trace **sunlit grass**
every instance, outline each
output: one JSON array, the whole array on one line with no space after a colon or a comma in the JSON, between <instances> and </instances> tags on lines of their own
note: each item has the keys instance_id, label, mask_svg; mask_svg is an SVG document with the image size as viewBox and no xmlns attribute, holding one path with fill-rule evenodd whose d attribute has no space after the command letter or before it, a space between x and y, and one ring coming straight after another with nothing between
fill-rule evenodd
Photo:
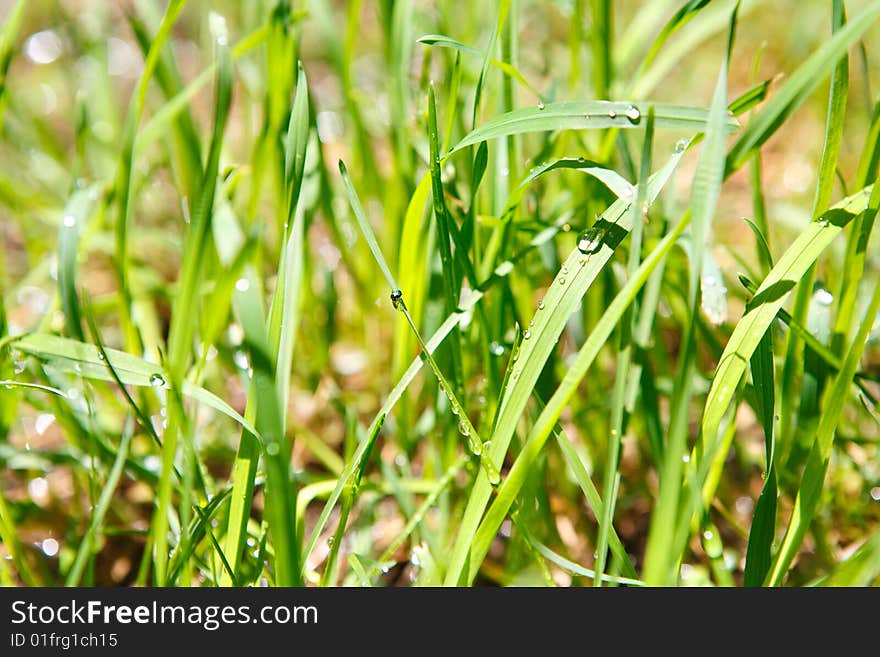
<instances>
[{"instance_id":1,"label":"sunlit grass","mask_svg":"<svg viewBox=\"0 0 880 657\"><path fill-rule=\"evenodd\" d=\"M880 469L876 319L880 310L874 219L880 203L876 66L877 2L817 3L793 20L788 8L760 2L559 2L508 0L465 7L460 3L211 2L134 3L129 15L104 2L77 13L63 1L39 6L21 1L8 8L0 32L0 550L0 583L8 585L602 585L871 585L880 578ZM799 38L797 49L771 27L784 14Z\"/></svg>"}]
</instances>

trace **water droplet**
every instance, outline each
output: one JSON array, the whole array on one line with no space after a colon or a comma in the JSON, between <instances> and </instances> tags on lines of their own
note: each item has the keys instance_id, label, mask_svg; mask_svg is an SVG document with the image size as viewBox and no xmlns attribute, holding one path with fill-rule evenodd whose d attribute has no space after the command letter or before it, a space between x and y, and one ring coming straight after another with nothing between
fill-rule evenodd
<instances>
[{"instance_id":1,"label":"water droplet","mask_svg":"<svg viewBox=\"0 0 880 657\"><path fill-rule=\"evenodd\" d=\"M684 152L688 144L688 140L684 139L679 139L676 143L674 147L674 152L678 154Z\"/></svg>"},{"instance_id":2,"label":"water droplet","mask_svg":"<svg viewBox=\"0 0 880 657\"><path fill-rule=\"evenodd\" d=\"M391 292L390 297L392 304L395 309L399 309L401 305L402 301L402 290L396 289Z\"/></svg>"},{"instance_id":3,"label":"water droplet","mask_svg":"<svg viewBox=\"0 0 880 657\"><path fill-rule=\"evenodd\" d=\"M492 341L489 347L490 353L495 356L499 356L499 357L503 355L505 350L503 345L502 345L496 341Z\"/></svg>"},{"instance_id":4,"label":"water droplet","mask_svg":"<svg viewBox=\"0 0 880 657\"><path fill-rule=\"evenodd\" d=\"M568 270L567 266L563 266L561 269L561 273L564 275L566 275L568 274Z\"/></svg>"},{"instance_id":5,"label":"water droplet","mask_svg":"<svg viewBox=\"0 0 880 657\"><path fill-rule=\"evenodd\" d=\"M266 453L271 456L275 456L279 454L280 450L280 447L277 442L270 442L266 447Z\"/></svg>"},{"instance_id":6,"label":"water droplet","mask_svg":"<svg viewBox=\"0 0 880 657\"><path fill-rule=\"evenodd\" d=\"M631 122L636 123L640 120L641 116L640 110L634 105L630 105L627 109L625 113L626 116Z\"/></svg>"},{"instance_id":7,"label":"water droplet","mask_svg":"<svg viewBox=\"0 0 880 657\"><path fill-rule=\"evenodd\" d=\"M237 367L242 370L247 370L250 366L249 360L247 354L242 350L236 350L233 355L233 360Z\"/></svg>"},{"instance_id":8,"label":"water droplet","mask_svg":"<svg viewBox=\"0 0 880 657\"><path fill-rule=\"evenodd\" d=\"M714 533L710 530L706 530L703 534L703 538L707 541L711 541L714 537Z\"/></svg>"},{"instance_id":9,"label":"water droplet","mask_svg":"<svg viewBox=\"0 0 880 657\"><path fill-rule=\"evenodd\" d=\"M155 373L150 376L149 382L152 387L161 387L165 385L165 380L163 376L159 373Z\"/></svg>"},{"instance_id":10,"label":"water droplet","mask_svg":"<svg viewBox=\"0 0 880 657\"><path fill-rule=\"evenodd\" d=\"M460 410L458 406L457 405L453 403L451 407L451 413L455 416L459 416L460 412Z\"/></svg>"},{"instance_id":11,"label":"water droplet","mask_svg":"<svg viewBox=\"0 0 880 657\"><path fill-rule=\"evenodd\" d=\"M814 297L817 303L824 306L830 306L834 301L834 297L828 290L822 289L818 289L815 293Z\"/></svg>"},{"instance_id":12,"label":"water droplet","mask_svg":"<svg viewBox=\"0 0 880 657\"><path fill-rule=\"evenodd\" d=\"M565 277L560 277L559 279L559 283L562 285L563 285L567 282L566 281Z\"/></svg>"},{"instance_id":13,"label":"water droplet","mask_svg":"<svg viewBox=\"0 0 880 657\"><path fill-rule=\"evenodd\" d=\"M818 222L821 227L826 228L830 225L829 221L827 219L821 218L820 218L819 222Z\"/></svg>"},{"instance_id":14,"label":"water droplet","mask_svg":"<svg viewBox=\"0 0 880 657\"><path fill-rule=\"evenodd\" d=\"M458 424L458 431L462 436L467 437L471 435L471 432L468 423L462 418Z\"/></svg>"},{"instance_id":15,"label":"water droplet","mask_svg":"<svg viewBox=\"0 0 880 657\"><path fill-rule=\"evenodd\" d=\"M875 501L880 501L880 486L876 486L871 489L870 494L871 498Z\"/></svg>"},{"instance_id":16,"label":"water droplet","mask_svg":"<svg viewBox=\"0 0 880 657\"><path fill-rule=\"evenodd\" d=\"M103 351L99 351L97 355L98 359L103 361L104 359L105 361L105 356Z\"/></svg>"},{"instance_id":17,"label":"water droplet","mask_svg":"<svg viewBox=\"0 0 880 657\"><path fill-rule=\"evenodd\" d=\"M328 547L332 547L333 546L335 542L335 537L333 536L331 536L326 540Z\"/></svg>"},{"instance_id":18,"label":"water droplet","mask_svg":"<svg viewBox=\"0 0 880 657\"><path fill-rule=\"evenodd\" d=\"M250 283L246 278L241 278L236 281L235 286L236 290L240 292L245 292L249 289Z\"/></svg>"},{"instance_id":19,"label":"water droplet","mask_svg":"<svg viewBox=\"0 0 880 657\"><path fill-rule=\"evenodd\" d=\"M584 232L578 237L577 247L581 253L589 255L595 253L600 250L606 233L604 228L594 226Z\"/></svg>"},{"instance_id":20,"label":"water droplet","mask_svg":"<svg viewBox=\"0 0 880 657\"><path fill-rule=\"evenodd\" d=\"M545 306L545 303L543 299L539 302L539 303L537 307L538 310L543 310Z\"/></svg>"},{"instance_id":21,"label":"water droplet","mask_svg":"<svg viewBox=\"0 0 880 657\"><path fill-rule=\"evenodd\" d=\"M60 547L58 541L53 538L48 538L43 540L41 544L41 548L44 554L49 557L53 557L57 555Z\"/></svg>"},{"instance_id":22,"label":"water droplet","mask_svg":"<svg viewBox=\"0 0 880 657\"><path fill-rule=\"evenodd\" d=\"M525 329L527 330L523 333L523 339L526 340L530 339L531 335L531 331L529 329Z\"/></svg>"},{"instance_id":23,"label":"water droplet","mask_svg":"<svg viewBox=\"0 0 880 657\"><path fill-rule=\"evenodd\" d=\"M682 462L685 463L689 463L690 461L690 455L688 454L686 454L682 456Z\"/></svg>"},{"instance_id":24,"label":"water droplet","mask_svg":"<svg viewBox=\"0 0 880 657\"><path fill-rule=\"evenodd\" d=\"M617 115L616 111L612 109L613 110L609 110L607 114L610 119L615 119Z\"/></svg>"},{"instance_id":25,"label":"water droplet","mask_svg":"<svg viewBox=\"0 0 880 657\"><path fill-rule=\"evenodd\" d=\"M72 214L65 214L63 218L63 225L68 228L73 228L76 224L76 217Z\"/></svg>"},{"instance_id":26,"label":"water droplet","mask_svg":"<svg viewBox=\"0 0 880 657\"><path fill-rule=\"evenodd\" d=\"M545 105L542 100L537 103L537 109L539 110L543 110L545 109Z\"/></svg>"}]
</instances>

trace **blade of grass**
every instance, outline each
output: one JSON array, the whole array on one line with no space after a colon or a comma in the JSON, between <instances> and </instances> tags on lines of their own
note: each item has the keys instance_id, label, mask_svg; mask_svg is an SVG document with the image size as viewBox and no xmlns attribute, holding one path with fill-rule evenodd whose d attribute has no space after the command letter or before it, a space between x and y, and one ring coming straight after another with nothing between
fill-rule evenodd
<instances>
[{"instance_id":1,"label":"blade of grass","mask_svg":"<svg viewBox=\"0 0 880 657\"><path fill-rule=\"evenodd\" d=\"M66 338L42 334L31 334L13 339L10 347L35 356L50 363L62 371L70 372L88 378L106 381L113 381L98 349L93 345ZM168 385L159 365L151 363L121 351L105 348L107 356L122 383L141 387L164 388ZM181 392L225 415L250 431L256 432L252 425L226 402L209 391L188 381L184 381Z\"/></svg>"},{"instance_id":2,"label":"blade of grass","mask_svg":"<svg viewBox=\"0 0 880 657\"><path fill-rule=\"evenodd\" d=\"M800 545L817 509L836 431L847 397L847 393L859 364L869 334L880 310L880 286L875 286L867 311L852 342L840 369L835 376L824 402L818 425L785 536L766 581L772 586L778 586L782 581ZM869 236L880 204L880 188L875 184L876 193L872 193L863 221L864 231Z\"/></svg>"},{"instance_id":3,"label":"blade of grass","mask_svg":"<svg viewBox=\"0 0 880 657\"><path fill-rule=\"evenodd\" d=\"M469 146L488 140L501 137L532 132L614 128L633 128L638 126L649 104L642 102L615 102L598 100L594 101L571 101L547 103L542 108L536 107L521 108L495 117L468 134L446 154L445 158ZM656 127L661 128L678 129L695 131L704 129L708 115L705 109L662 104L654 104ZM725 124L727 128L734 129L739 125L735 118L726 115Z\"/></svg>"}]
</instances>

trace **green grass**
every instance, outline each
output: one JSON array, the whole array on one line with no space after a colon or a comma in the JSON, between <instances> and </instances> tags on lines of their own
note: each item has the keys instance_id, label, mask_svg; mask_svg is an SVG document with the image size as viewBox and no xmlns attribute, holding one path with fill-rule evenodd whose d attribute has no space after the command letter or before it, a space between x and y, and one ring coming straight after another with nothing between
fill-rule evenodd
<instances>
[{"instance_id":1,"label":"green grass","mask_svg":"<svg viewBox=\"0 0 880 657\"><path fill-rule=\"evenodd\" d=\"M84 11L60 1L11 4L0 28L0 557L0 585L557 586L850 586L880 584L879 291L875 219L879 204L878 3L670 2L504 0L488 3L227 1L134 2L129 15L96 1Z\"/></svg>"}]
</instances>

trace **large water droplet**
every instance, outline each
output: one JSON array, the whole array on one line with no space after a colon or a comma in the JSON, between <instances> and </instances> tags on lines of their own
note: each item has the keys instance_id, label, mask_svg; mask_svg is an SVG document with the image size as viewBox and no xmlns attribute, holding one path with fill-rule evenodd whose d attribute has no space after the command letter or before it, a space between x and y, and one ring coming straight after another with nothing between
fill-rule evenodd
<instances>
[{"instance_id":1,"label":"large water droplet","mask_svg":"<svg viewBox=\"0 0 880 657\"><path fill-rule=\"evenodd\" d=\"M589 255L595 253L600 250L606 233L604 228L594 226L581 233L578 239L577 247L581 253Z\"/></svg>"},{"instance_id":2,"label":"large water droplet","mask_svg":"<svg viewBox=\"0 0 880 657\"><path fill-rule=\"evenodd\" d=\"M537 109L539 110L543 110L545 109L545 105L542 100L541 102L540 99L537 104Z\"/></svg>"},{"instance_id":3,"label":"large water droplet","mask_svg":"<svg viewBox=\"0 0 880 657\"><path fill-rule=\"evenodd\" d=\"M402 301L402 290L396 289L391 292L390 297L392 304L395 309L399 309L401 305Z\"/></svg>"},{"instance_id":4,"label":"large water droplet","mask_svg":"<svg viewBox=\"0 0 880 657\"><path fill-rule=\"evenodd\" d=\"M636 106L632 105L626 110L625 115L631 122L636 123L640 120L641 114L640 110Z\"/></svg>"},{"instance_id":5,"label":"large water droplet","mask_svg":"<svg viewBox=\"0 0 880 657\"><path fill-rule=\"evenodd\" d=\"M458 430L461 435L467 437L471 435L471 432L468 423L464 419L460 419L458 425Z\"/></svg>"},{"instance_id":6,"label":"large water droplet","mask_svg":"<svg viewBox=\"0 0 880 657\"><path fill-rule=\"evenodd\" d=\"M165 380L163 376L159 373L155 373L150 376L149 382L152 387L160 387L165 385Z\"/></svg>"}]
</instances>

